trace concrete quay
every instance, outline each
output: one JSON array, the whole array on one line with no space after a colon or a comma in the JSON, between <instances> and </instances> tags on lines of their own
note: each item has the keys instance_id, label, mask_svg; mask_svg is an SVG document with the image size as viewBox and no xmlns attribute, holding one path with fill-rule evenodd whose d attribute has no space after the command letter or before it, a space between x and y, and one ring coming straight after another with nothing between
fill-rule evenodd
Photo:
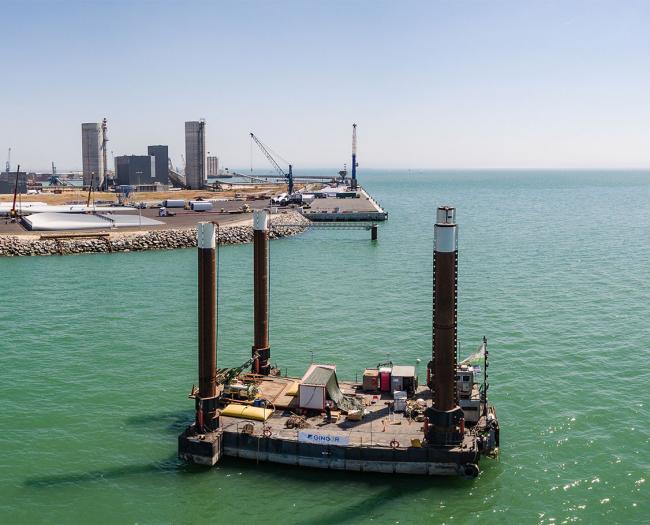
<instances>
[{"instance_id":1,"label":"concrete quay","mask_svg":"<svg viewBox=\"0 0 650 525\"><path fill-rule=\"evenodd\" d=\"M360 187L357 191L358 198L339 198L329 196L325 198L318 198L313 201L308 209L304 209L302 213L307 218L312 221L319 222L330 222L343 221L347 222L358 221L366 221L370 222L379 221L384 221L388 219L388 214L381 206L378 202L374 200L366 190Z\"/></svg>"}]
</instances>

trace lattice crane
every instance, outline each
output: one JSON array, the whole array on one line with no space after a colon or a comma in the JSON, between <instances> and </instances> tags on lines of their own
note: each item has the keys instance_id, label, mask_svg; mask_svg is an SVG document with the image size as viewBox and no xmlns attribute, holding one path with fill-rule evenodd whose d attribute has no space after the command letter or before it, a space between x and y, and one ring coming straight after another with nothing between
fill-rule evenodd
<instances>
[{"instance_id":1,"label":"lattice crane","mask_svg":"<svg viewBox=\"0 0 650 525\"><path fill-rule=\"evenodd\" d=\"M287 180L288 188L288 193L290 197L293 193L294 188L293 183L292 165L290 163L288 166L288 174L283 170L268 150L266 146L251 132L250 135L251 139L255 142L275 169L281 176Z\"/></svg>"}]
</instances>

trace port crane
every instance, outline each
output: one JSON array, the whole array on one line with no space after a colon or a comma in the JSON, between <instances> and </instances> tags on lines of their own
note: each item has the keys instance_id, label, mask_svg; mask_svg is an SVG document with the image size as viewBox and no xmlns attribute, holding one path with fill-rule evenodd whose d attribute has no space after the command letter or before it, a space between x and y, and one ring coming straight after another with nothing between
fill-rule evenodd
<instances>
[{"instance_id":1,"label":"port crane","mask_svg":"<svg viewBox=\"0 0 650 525\"><path fill-rule=\"evenodd\" d=\"M56 167L54 162L51 163L52 167L52 173L48 180L51 186L68 186L69 184L58 176Z\"/></svg>"},{"instance_id":2,"label":"port crane","mask_svg":"<svg viewBox=\"0 0 650 525\"><path fill-rule=\"evenodd\" d=\"M281 176L287 180L288 188L287 192L290 197L293 193L294 188L293 183L293 179L292 166L290 163L288 166L288 174L283 170L268 150L266 146L251 132L250 135L251 139L255 142L266 157L275 169Z\"/></svg>"},{"instance_id":3,"label":"port crane","mask_svg":"<svg viewBox=\"0 0 650 525\"><path fill-rule=\"evenodd\" d=\"M8 154L6 164L6 170L7 174L9 174L11 170L11 147L9 147L8 150Z\"/></svg>"},{"instance_id":4,"label":"port crane","mask_svg":"<svg viewBox=\"0 0 650 525\"><path fill-rule=\"evenodd\" d=\"M12 222L14 222L17 215L16 204L18 192L18 188L20 169L20 164L18 164L16 172L15 186L14 188L13 201L12 208L10 212L10 215L12 219ZM22 212L22 205L21 210Z\"/></svg>"}]
</instances>

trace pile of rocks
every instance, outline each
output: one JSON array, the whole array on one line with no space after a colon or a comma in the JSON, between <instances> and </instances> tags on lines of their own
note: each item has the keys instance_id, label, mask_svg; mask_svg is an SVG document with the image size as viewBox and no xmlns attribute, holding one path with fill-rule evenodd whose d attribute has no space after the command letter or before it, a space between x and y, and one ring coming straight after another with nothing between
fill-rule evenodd
<instances>
[{"instance_id":1,"label":"pile of rocks","mask_svg":"<svg viewBox=\"0 0 650 525\"><path fill-rule=\"evenodd\" d=\"M45 255L118 252L187 248L196 247L196 228L184 229L155 230L146 232L126 233L111 233L108 237L57 239L41 239L36 236L0 236L0 256L28 256ZM270 238L275 239L298 234L304 231L310 222L300 214L294 211L271 216ZM249 243L253 238L252 225L222 225L218 230L218 242L223 245Z\"/></svg>"}]
</instances>

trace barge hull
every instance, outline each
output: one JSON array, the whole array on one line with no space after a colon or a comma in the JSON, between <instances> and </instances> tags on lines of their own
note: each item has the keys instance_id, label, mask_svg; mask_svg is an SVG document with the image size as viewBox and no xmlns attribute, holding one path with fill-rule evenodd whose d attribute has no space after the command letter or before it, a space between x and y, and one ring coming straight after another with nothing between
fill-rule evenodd
<instances>
[{"instance_id":1,"label":"barge hull","mask_svg":"<svg viewBox=\"0 0 650 525\"><path fill-rule=\"evenodd\" d=\"M335 446L324 444L305 443L294 440L223 431L223 456L312 468L393 474L407 474L449 476L466 475L465 470L469 464L472 470L477 466L479 459L479 451L459 448L448 449L432 447L385 447Z\"/></svg>"}]
</instances>

